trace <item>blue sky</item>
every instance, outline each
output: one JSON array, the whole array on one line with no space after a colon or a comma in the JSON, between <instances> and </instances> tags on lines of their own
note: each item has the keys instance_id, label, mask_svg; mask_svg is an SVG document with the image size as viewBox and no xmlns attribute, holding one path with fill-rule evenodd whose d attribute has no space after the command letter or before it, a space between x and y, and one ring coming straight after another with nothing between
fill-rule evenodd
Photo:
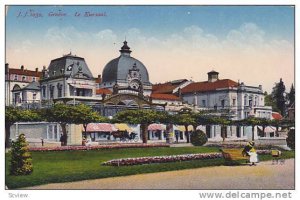
<instances>
[{"instance_id":1,"label":"blue sky","mask_svg":"<svg viewBox=\"0 0 300 200\"><path fill-rule=\"evenodd\" d=\"M184 78L191 78L195 81L203 81L207 79L206 73L213 69L220 72L220 77L243 81L247 84L257 86L261 83L265 89L270 92L275 83L282 77L289 89L294 80L294 7L288 6L9 6L6 18L6 61L12 67L16 68L22 65L29 69L42 68L43 65L48 66L51 60L59 57L71 51L75 54L85 58L88 65L95 77L101 73L106 63L119 55L119 51L126 36L129 45L133 50L132 55L143 62L149 71L150 81L154 83ZM105 13L106 17L82 17L84 12L97 13ZM31 11L44 15L35 19L24 14ZM67 17L48 17L51 12L66 13ZM81 13L81 17L75 17L76 12ZM162 68L168 73L160 73Z\"/></svg>"},{"instance_id":2,"label":"blue sky","mask_svg":"<svg viewBox=\"0 0 300 200\"><path fill-rule=\"evenodd\" d=\"M294 17L293 7L287 6L55 6L15 6L9 8L7 19L7 34L16 34L22 32L37 34L47 30L47 28L55 25L64 26L71 24L76 28L83 29L87 31L94 31L99 28L109 28L117 32L122 33L127 29L133 27L139 28L149 35L164 36L162 35L175 32L180 29L189 25L198 25L208 32L213 33L218 36L223 37L225 33L245 22L252 22L264 28L265 31L269 33L274 37L279 38L284 38L293 41L294 27L293 21ZM16 17L20 11L27 11L30 9L42 13L45 17L35 19L28 17L21 19ZM84 11L97 12L105 12L107 17L86 18L82 17L78 18L74 17L74 12L86 12ZM55 17L47 17L47 13L60 10L68 14L61 20ZM93 22L93 27L89 24Z\"/></svg>"}]
</instances>

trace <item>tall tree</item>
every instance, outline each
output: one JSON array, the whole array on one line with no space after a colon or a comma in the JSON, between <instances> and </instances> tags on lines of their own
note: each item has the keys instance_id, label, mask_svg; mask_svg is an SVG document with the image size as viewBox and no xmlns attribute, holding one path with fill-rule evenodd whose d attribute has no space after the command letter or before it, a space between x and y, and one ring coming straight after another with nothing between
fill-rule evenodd
<instances>
[{"instance_id":1,"label":"tall tree","mask_svg":"<svg viewBox=\"0 0 300 200\"><path fill-rule=\"evenodd\" d=\"M280 82L278 83L276 83L275 87L273 89L272 95L276 103L276 105L280 112L282 116L285 116L285 110L286 108L285 103L286 101L284 93L285 95L285 86L283 80L282 82L282 78L280 78Z\"/></svg>"},{"instance_id":2,"label":"tall tree","mask_svg":"<svg viewBox=\"0 0 300 200\"><path fill-rule=\"evenodd\" d=\"M10 128L14 123L19 122L25 122L40 121L41 119L41 117L36 110L23 110L19 108L11 107L6 107L5 110L5 147L9 147L10 132Z\"/></svg>"},{"instance_id":3,"label":"tall tree","mask_svg":"<svg viewBox=\"0 0 300 200\"><path fill-rule=\"evenodd\" d=\"M61 103L56 103L58 104L54 104L51 108L48 108L42 111L43 118L47 121L50 122L55 122L59 123L62 129L63 135L62 140L63 145L67 145L67 141L68 135L67 137L67 132L66 128L67 124L76 122L74 121L75 118L74 113L76 116L76 112L74 112L74 106L72 105L68 105Z\"/></svg>"},{"instance_id":4,"label":"tall tree","mask_svg":"<svg viewBox=\"0 0 300 200\"><path fill-rule=\"evenodd\" d=\"M278 112L280 111L277 107L275 99L274 99L272 94L268 94L267 92L264 93L265 101L265 106L271 106L273 111Z\"/></svg>"},{"instance_id":5,"label":"tall tree","mask_svg":"<svg viewBox=\"0 0 300 200\"><path fill-rule=\"evenodd\" d=\"M73 112L72 116L74 117L72 121L76 124L82 124L84 128L84 135L86 138L86 133L87 127L89 123L98 122L98 123L101 122L107 121L105 117L100 116L98 112L93 111L91 107L84 104L79 104L75 106L74 105L72 113Z\"/></svg>"},{"instance_id":6,"label":"tall tree","mask_svg":"<svg viewBox=\"0 0 300 200\"><path fill-rule=\"evenodd\" d=\"M160 122L163 117L164 119L163 113L158 112L153 110L125 110L120 112L119 112L115 115L114 120L116 122L123 122L131 124L140 124L141 128L142 136L143 143L147 143L147 139L148 127L151 123Z\"/></svg>"},{"instance_id":7,"label":"tall tree","mask_svg":"<svg viewBox=\"0 0 300 200\"><path fill-rule=\"evenodd\" d=\"M290 91L287 96L289 103L289 108L295 101L295 89L293 84L292 83L290 90Z\"/></svg>"},{"instance_id":8,"label":"tall tree","mask_svg":"<svg viewBox=\"0 0 300 200\"><path fill-rule=\"evenodd\" d=\"M190 135L188 131L188 126L191 125L194 127L196 124L196 120L195 116L191 113L180 113L175 116L175 124L179 125L183 125L185 128L185 134L187 139L187 143L190 143Z\"/></svg>"}]
</instances>

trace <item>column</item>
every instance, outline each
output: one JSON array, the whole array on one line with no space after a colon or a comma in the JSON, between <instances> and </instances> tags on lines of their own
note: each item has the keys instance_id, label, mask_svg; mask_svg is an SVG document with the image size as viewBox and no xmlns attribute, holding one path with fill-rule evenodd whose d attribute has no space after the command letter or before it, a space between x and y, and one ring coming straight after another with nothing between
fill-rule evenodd
<instances>
[{"instance_id":1,"label":"column","mask_svg":"<svg viewBox=\"0 0 300 200\"><path fill-rule=\"evenodd\" d=\"M47 124L46 127L46 136L48 140L49 138L49 124Z\"/></svg>"},{"instance_id":2,"label":"column","mask_svg":"<svg viewBox=\"0 0 300 200\"><path fill-rule=\"evenodd\" d=\"M20 136L19 135L19 131L18 122L15 123L16 127L16 137Z\"/></svg>"},{"instance_id":3,"label":"column","mask_svg":"<svg viewBox=\"0 0 300 200\"><path fill-rule=\"evenodd\" d=\"M59 124L56 124L57 130L57 141L61 140L60 139L59 126Z\"/></svg>"},{"instance_id":4,"label":"column","mask_svg":"<svg viewBox=\"0 0 300 200\"><path fill-rule=\"evenodd\" d=\"M55 131L54 133L55 125L54 124L50 125L52 126L52 138L54 141L55 137L54 138L55 135Z\"/></svg>"}]
</instances>

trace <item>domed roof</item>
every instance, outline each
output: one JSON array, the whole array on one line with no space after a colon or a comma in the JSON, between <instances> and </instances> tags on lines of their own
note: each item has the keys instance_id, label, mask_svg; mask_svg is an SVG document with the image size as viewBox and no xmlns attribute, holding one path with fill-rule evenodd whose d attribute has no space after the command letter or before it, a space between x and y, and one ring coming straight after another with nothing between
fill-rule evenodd
<instances>
[{"instance_id":1,"label":"domed roof","mask_svg":"<svg viewBox=\"0 0 300 200\"><path fill-rule=\"evenodd\" d=\"M124 45L122 46L120 51L121 55L117 58L114 59L107 63L103 70L102 77L102 83L114 83L117 81L126 81L129 70L133 68L134 64L138 70L141 76L141 82L145 85L150 85L148 72L147 70L143 63L136 59L130 56L131 51L129 47L128 46L126 41L124 41Z\"/></svg>"}]
</instances>

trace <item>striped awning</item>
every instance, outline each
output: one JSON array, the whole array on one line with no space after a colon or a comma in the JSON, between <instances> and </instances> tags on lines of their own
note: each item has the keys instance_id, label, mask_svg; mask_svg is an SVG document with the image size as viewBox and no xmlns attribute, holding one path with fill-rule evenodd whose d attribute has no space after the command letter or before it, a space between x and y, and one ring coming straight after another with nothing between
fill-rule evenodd
<instances>
[{"instance_id":1,"label":"striped awning","mask_svg":"<svg viewBox=\"0 0 300 200\"><path fill-rule=\"evenodd\" d=\"M114 126L113 124L105 123L89 123L87 127L87 132L110 132L117 131L117 130Z\"/></svg>"},{"instance_id":2,"label":"striped awning","mask_svg":"<svg viewBox=\"0 0 300 200\"><path fill-rule=\"evenodd\" d=\"M178 130L184 132L185 132L185 126L181 125L182 126L177 126ZM188 127L188 131L193 131L194 130L192 125L189 125Z\"/></svg>"},{"instance_id":3,"label":"striped awning","mask_svg":"<svg viewBox=\"0 0 300 200\"><path fill-rule=\"evenodd\" d=\"M267 133L271 133L276 131L276 127L270 126L266 126L264 132ZM263 128L262 126L258 126L258 127L262 132Z\"/></svg>"},{"instance_id":4,"label":"striped awning","mask_svg":"<svg viewBox=\"0 0 300 200\"><path fill-rule=\"evenodd\" d=\"M118 124L114 124L117 130L118 129L120 131L125 131L125 130L129 132L132 132L132 130L127 124L123 123L116 123Z\"/></svg>"},{"instance_id":5,"label":"striped awning","mask_svg":"<svg viewBox=\"0 0 300 200\"><path fill-rule=\"evenodd\" d=\"M148 126L148 128L149 131L162 130L166 130L166 125L162 124L158 124L155 123L151 124Z\"/></svg>"}]
</instances>

